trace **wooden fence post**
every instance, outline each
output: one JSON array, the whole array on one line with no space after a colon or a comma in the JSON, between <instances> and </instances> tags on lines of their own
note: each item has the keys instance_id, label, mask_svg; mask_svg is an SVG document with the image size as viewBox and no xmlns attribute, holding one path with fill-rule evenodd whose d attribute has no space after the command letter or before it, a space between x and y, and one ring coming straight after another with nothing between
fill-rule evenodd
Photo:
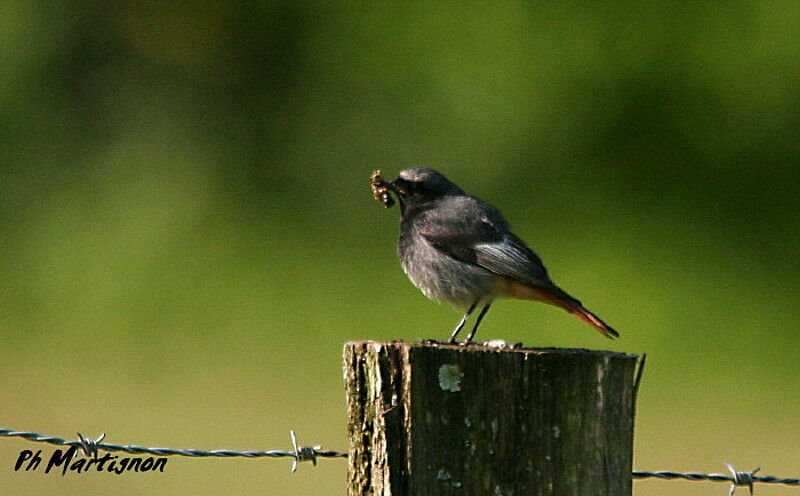
<instances>
[{"instance_id":1,"label":"wooden fence post","mask_svg":"<svg viewBox=\"0 0 800 496\"><path fill-rule=\"evenodd\" d=\"M635 396L633 382L637 356L611 352L570 349L499 349L477 346L367 342L348 342L344 348L344 367L348 409L349 460L348 496L525 496L532 495L565 496L622 496L631 494L633 422Z\"/></svg>"}]
</instances>

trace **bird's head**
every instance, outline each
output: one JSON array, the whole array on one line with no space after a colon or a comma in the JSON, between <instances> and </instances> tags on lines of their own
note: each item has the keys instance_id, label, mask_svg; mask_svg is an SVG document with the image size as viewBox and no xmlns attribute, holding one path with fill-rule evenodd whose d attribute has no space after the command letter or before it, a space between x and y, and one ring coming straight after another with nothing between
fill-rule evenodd
<instances>
[{"instance_id":1,"label":"bird's head","mask_svg":"<svg viewBox=\"0 0 800 496\"><path fill-rule=\"evenodd\" d=\"M461 189L436 170L423 167L416 167L402 170L396 179L388 184L400 199L401 207L412 206L420 206L434 201L444 196L465 194Z\"/></svg>"}]
</instances>

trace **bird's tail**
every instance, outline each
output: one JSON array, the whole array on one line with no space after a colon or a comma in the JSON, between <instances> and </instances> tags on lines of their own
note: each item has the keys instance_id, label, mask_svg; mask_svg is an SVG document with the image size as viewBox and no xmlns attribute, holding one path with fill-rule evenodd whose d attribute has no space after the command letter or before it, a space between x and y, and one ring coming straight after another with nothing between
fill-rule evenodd
<instances>
[{"instance_id":1,"label":"bird's tail","mask_svg":"<svg viewBox=\"0 0 800 496\"><path fill-rule=\"evenodd\" d=\"M620 336L619 333L586 308L580 306L580 307L568 310L568 311L596 329L605 336L612 339Z\"/></svg>"},{"instance_id":2,"label":"bird's tail","mask_svg":"<svg viewBox=\"0 0 800 496\"><path fill-rule=\"evenodd\" d=\"M581 302L551 283L544 286L535 286L527 284L508 278L496 278L494 290L496 294L507 297L525 299L544 302L561 308L574 315L596 329L608 338L618 337L619 333L593 313L584 307Z\"/></svg>"},{"instance_id":3,"label":"bird's tail","mask_svg":"<svg viewBox=\"0 0 800 496\"><path fill-rule=\"evenodd\" d=\"M619 333L613 328L607 324L595 314L584 307L580 301L574 298L559 288L558 288L558 298L555 303L562 308L596 329L605 336L611 339L619 337Z\"/></svg>"}]
</instances>

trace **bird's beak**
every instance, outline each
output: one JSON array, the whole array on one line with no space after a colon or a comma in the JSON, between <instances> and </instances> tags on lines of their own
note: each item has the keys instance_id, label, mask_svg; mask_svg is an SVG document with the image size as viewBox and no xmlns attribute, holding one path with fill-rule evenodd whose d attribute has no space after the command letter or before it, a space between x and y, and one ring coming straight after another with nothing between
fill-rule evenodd
<instances>
[{"instance_id":1,"label":"bird's beak","mask_svg":"<svg viewBox=\"0 0 800 496\"><path fill-rule=\"evenodd\" d=\"M403 196L407 194L407 191L403 189L402 185L398 183L398 179L395 179L395 180L388 183L387 184L388 187L399 196Z\"/></svg>"},{"instance_id":2,"label":"bird's beak","mask_svg":"<svg viewBox=\"0 0 800 496\"><path fill-rule=\"evenodd\" d=\"M405 213L405 198L408 192L402 186L402 182L399 178L386 184L386 186L397 195L397 198L400 208L401 215Z\"/></svg>"}]
</instances>

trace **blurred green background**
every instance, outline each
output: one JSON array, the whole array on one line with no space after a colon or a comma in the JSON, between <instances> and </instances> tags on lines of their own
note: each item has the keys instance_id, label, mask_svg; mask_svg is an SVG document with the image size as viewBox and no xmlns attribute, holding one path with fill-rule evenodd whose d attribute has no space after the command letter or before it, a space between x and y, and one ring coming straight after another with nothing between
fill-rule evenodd
<instances>
[{"instance_id":1,"label":"blurred green background","mask_svg":"<svg viewBox=\"0 0 800 496\"><path fill-rule=\"evenodd\" d=\"M3 2L0 6L0 207L2 258L0 277L0 426L66 437L107 432L109 442L181 448L289 449L288 430L296 429L302 442L346 451L340 353L345 340L444 338L460 314L426 300L405 278L394 255L398 210L384 210L369 196L368 175L378 167L389 177L412 165L431 165L500 208L546 262L554 279L623 333L613 344L561 310L522 302L500 302L487 317L481 334L536 345L605 348L650 355L638 409L635 468L724 472L724 461L786 477L800 474L800 339L798 335L800 99L800 2L747 2L358 3L340 2L122 2ZM0 493L297 494L344 494L345 462L326 459L291 476L287 460L170 460L165 474L53 476L12 472L19 450L40 447L20 440L0 439ZM710 483L645 481L634 483L637 495L723 495L728 488ZM787 494L784 487L757 487L759 496Z\"/></svg>"}]
</instances>

